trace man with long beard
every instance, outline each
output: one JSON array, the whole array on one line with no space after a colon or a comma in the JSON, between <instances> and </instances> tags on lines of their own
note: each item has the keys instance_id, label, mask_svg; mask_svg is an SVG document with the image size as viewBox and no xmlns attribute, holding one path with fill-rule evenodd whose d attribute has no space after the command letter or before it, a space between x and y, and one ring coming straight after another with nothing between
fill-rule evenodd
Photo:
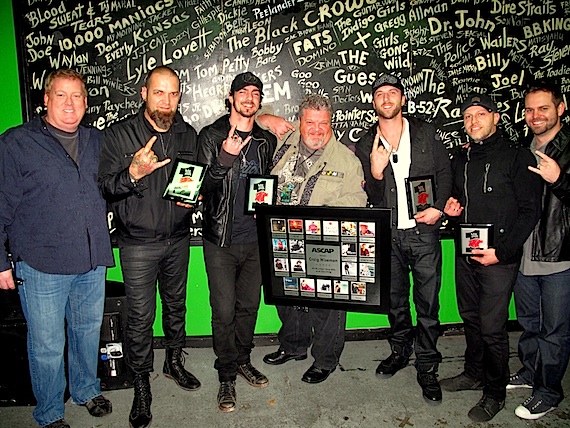
<instances>
[{"instance_id":1,"label":"man with long beard","mask_svg":"<svg viewBox=\"0 0 570 428\"><path fill-rule=\"evenodd\" d=\"M197 390L200 386L198 379L184 369L183 348L185 343L186 289L189 258L189 233L191 214L190 205L163 199L162 194L167 184L170 172L170 162L179 156L187 160L194 160L196 155L197 134L193 127L186 123L177 111L180 98L179 79L173 70L163 66L155 69L149 74L140 94L145 102L138 114L108 128L105 133L99 168L99 186L113 210L127 301L128 318L126 332L127 362L134 375L134 399L129 418L130 426L136 428L148 427L152 419L149 374L153 369L153 325L155 317L157 280L162 303L165 356L163 372L185 390Z\"/></svg>"},{"instance_id":2,"label":"man with long beard","mask_svg":"<svg viewBox=\"0 0 570 428\"><path fill-rule=\"evenodd\" d=\"M422 389L424 399L430 404L439 404L443 398L437 378L438 365L441 361L441 355L436 347L439 334L439 294L441 282L441 248L439 238L439 229L445 204L451 192L452 180L449 157L433 125L412 117L403 118L402 108L405 104L404 88L399 79L391 75L383 74L373 83L373 106L378 116L378 121L357 144L356 153L363 165L369 204L392 209L392 220L391 287L389 317L391 328L391 355L380 363L376 370L377 378L388 378L407 365L411 355L415 350L416 358L417 380ZM406 196L406 180L432 175L437 197L431 206L410 217L409 201ZM410 270L413 277L413 298L417 314L417 328L413 329L409 302L411 284L409 278Z\"/></svg>"}]
</instances>

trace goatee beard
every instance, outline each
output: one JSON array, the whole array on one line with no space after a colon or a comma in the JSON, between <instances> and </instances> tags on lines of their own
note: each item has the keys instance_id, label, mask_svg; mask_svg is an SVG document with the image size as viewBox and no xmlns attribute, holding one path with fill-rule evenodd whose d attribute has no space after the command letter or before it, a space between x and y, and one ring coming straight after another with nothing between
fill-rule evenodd
<instances>
[{"instance_id":1,"label":"goatee beard","mask_svg":"<svg viewBox=\"0 0 570 428\"><path fill-rule=\"evenodd\" d=\"M149 116L156 124L160 129L164 129L168 130L171 126L173 124L176 112L165 113L161 112L154 110L156 111L149 112Z\"/></svg>"}]
</instances>

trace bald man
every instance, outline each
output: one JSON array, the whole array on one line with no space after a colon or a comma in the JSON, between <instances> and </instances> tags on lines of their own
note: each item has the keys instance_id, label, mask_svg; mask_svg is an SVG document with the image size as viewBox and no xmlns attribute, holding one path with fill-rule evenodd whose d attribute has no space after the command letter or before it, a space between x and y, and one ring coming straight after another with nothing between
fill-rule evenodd
<instances>
[{"instance_id":1,"label":"bald man","mask_svg":"<svg viewBox=\"0 0 570 428\"><path fill-rule=\"evenodd\" d=\"M155 317L157 282L162 305L164 339L163 344L167 354L162 372L185 390L198 390L201 382L184 368L183 349L185 344L186 288L189 259L189 232L192 210L190 205L163 199L162 195L176 157L193 160L196 154L197 134L193 127L186 123L177 111L180 98L180 82L175 72L167 67L158 67L149 74L141 91L144 103L138 114L112 126L105 132L99 170L99 185L113 212L127 300L126 356L128 366L134 374L134 399L129 418L130 426L136 428L148 427L152 420L149 374L153 369L153 325Z\"/></svg>"}]
</instances>

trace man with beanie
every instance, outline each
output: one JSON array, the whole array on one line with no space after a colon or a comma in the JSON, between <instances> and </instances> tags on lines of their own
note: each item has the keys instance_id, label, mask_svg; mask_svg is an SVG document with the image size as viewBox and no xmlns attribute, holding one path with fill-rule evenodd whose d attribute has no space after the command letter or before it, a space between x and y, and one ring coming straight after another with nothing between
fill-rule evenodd
<instances>
[{"instance_id":1,"label":"man with beanie","mask_svg":"<svg viewBox=\"0 0 570 428\"><path fill-rule=\"evenodd\" d=\"M268 174L277 139L271 133L260 128L255 121L255 115L259 110L263 94L262 81L250 71L235 76L225 103L230 112L202 129L199 136L198 161L209 166L201 190L203 197L203 234L204 256L210 292L210 303L212 310L212 330L214 351L217 357L214 366L217 370L220 384L217 400L219 409L225 413L236 410L236 392L235 388L237 373L253 387L261 388L268 386L268 379L251 364L250 356L253 346L253 337L261 296L261 274L255 217L244 213L247 177L251 174Z\"/></svg>"},{"instance_id":2,"label":"man with beanie","mask_svg":"<svg viewBox=\"0 0 570 428\"><path fill-rule=\"evenodd\" d=\"M458 375L441 381L441 387L447 391L476 390L483 389L483 396L468 413L469 418L476 422L490 421L504 406L509 375L509 345L506 325L508 318L508 308L519 267L524 243L534 227L540 215L542 184L538 176L528 170L529 166L536 165L536 161L528 149L513 144L503 138L497 127L500 117L495 104L489 96L484 94L471 94L460 107L465 129L470 141L453 159L453 196L447 201L444 212L449 216L461 222L457 227L458 233L462 234L462 223L474 229L481 225L491 225L489 232L490 237L483 249L472 249L467 255L463 255L463 245L456 245L455 271L457 301L460 315L463 320L466 341L465 364L464 371Z\"/></svg>"},{"instance_id":3,"label":"man with beanie","mask_svg":"<svg viewBox=\"0 0 570 428\"><path fill-rule=\"evenodd\" d=\"M451 192L451 173L449 156L433 126L419 119L403 116L402 109L406 101L403 84L396 76L383 74L372 84L373 106L378 116L378 122L361 138L356 147L356 153L363 165L369 202L374 207L392 208L392 222L391 284L389 318L391 329L390 344L392 353L377 366L376 375L382 379L389 378L407 365L414 350L416 357L417 380L422 389L424 398L428 404L439 404L443 396L436 376L441 356L436 346L439 335L439 294L441 283L442 255L439 232L445 203ZM407 181L421 176L432 176L437 197L430 206L412 216L406 191ZM410 271L413 278L413 298L417 315L417 327L413 329L410 306Z\"/></svg>"}]
</instances>

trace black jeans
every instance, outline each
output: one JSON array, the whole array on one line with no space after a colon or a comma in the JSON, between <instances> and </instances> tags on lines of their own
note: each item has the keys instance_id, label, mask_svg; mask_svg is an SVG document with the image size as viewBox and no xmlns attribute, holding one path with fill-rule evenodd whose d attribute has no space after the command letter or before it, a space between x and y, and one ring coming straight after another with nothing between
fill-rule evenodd
<instances>
[{"instance_id":1,"label":"black jeans","mask_svg":"<svg viewBox=\"0 0 570 428\"><path fill-rule=\"evenodd\" d=\"M204 256L208 279L210 294L210 303L212 310L212 330L214 351L217 357L214 367L218 370L219 382L236 380L237 366L250 362L250 355L253 348L253 337L260 302L261 276L258 243L237 244L227 248L220 247L204 239Z\"/></svg>"},{"instance_id":2,"label":"black jeans","mask_svg":"<svg viewBox=\"0 0 570 428\"><path fill-rule=\"evenodd\" d=\"M137 245L120 245L120 258L127 302L126 355L128 365L134 373L145 373L153 371L153 326L156 310L156 288L157 281L162 307L162 324L165 337L163 341L164 348L182 348L185 344L186 291L189 257L189 238L185 237L179 240Z\"/></svg>"},{"instance_id":3,"label":"black jeans","mask_svg":"<svg viewBox=\"0 0 570 428\"><path fill-rule=\"evenodd\" d=\"M504 400L506 396L506 387L509 377L509 344L506 326L508 318L508 308L519 267L519 263L500 265L483 266L465 257L456 257L456 289L459 312L463 320L466 341L465 364L465 372L469 377L487 382L483 393L497 400Z\"/></svg>"},{"instance_id":4,"label":"black jeans","mask_svg":"<svg viewBox=\"0 0 570 428\"><path fill-rule=\"evenodd\" d=\"M332 370L337 366L344 347L345 337L346 312L339 310L311 308L306 312L291 306L278 306L277 311L282 324L278 334L281 349L288 353L298 355L305 354L312 341L311 355L314 359L314 366L323 369Z\"/></svg>"},{"instance_id":5,"label":"black jeans","mask_svg":"<svg viewBox=\"0 0 570 428\"><path fill-rule=\"evenodd\" d=\"M390 344L393 352L409 357L414 350L416 354L416 365L418 369L440 363L442 358L436 347L439 334L439 293L441 285L441 270L442 256L438 230L431 233L421 233L415 228L404 230L398 230L396 241L392 244L391 267L391 283L389 321L391 326ZM413 300L417 315L417 328L413 329L410 307L410 270L413 278Z\"/></svg>"}]
</instances>

